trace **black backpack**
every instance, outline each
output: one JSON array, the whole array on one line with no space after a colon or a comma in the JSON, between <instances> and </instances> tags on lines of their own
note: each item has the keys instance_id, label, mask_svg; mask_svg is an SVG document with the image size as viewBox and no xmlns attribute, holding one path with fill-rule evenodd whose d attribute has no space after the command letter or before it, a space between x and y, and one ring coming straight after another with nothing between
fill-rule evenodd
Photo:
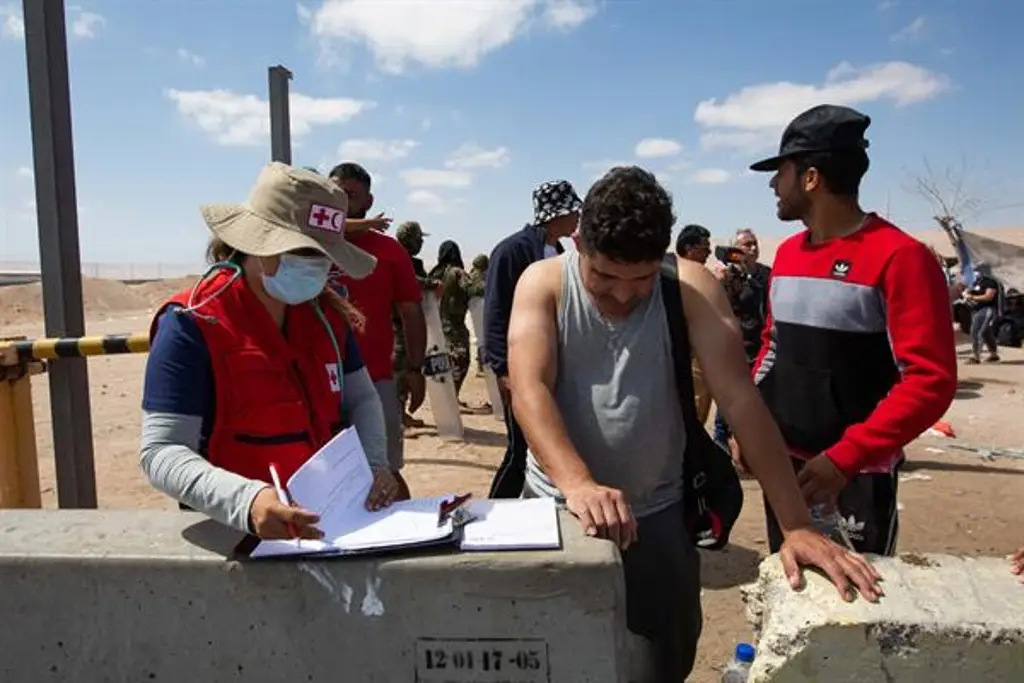
<instances>
[{"instance_id":1,"label":"black backpack","mask_svg":"<svg viewBox=\"0 0 1024 683\"><path fill-rule=\"evenodd\" d=\"M721 550L728 545L730 533L742 510L744 495L740 481L729 454L716 444L699 421L696 411L689 342L678 276L676 255L669 255L662 263L661 283L663 300L671 341L674 372L686 431L686 445L683 464L685 524L691 541L698 547L708 550Z\"/></svg>"}]
</instances>

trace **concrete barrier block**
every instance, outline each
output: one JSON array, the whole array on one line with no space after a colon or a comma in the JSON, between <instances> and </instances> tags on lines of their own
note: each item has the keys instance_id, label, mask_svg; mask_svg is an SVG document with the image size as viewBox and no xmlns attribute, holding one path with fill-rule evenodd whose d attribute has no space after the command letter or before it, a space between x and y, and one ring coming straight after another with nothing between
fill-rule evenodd
<instances>
[{"instance_id":1,"label":"concrete barrier block","mask_svg":"<svg viewBox=\"0 0 1024 683\"><path fill-rule=\"evenodd\" d=\"M562 518L563 550L546 552L458 553L301 561L241 562L225 559L242 536L197 514L188 512L43 510L0 512L0 612L9 619L0 642L0 681L90 681L276 681L463 683L624 682L627 665L624 587L619 556L612 544L585 538L574 520Z\"/></svg>"},{"instance_id":2,"label":"concrete barrier block","mask_svg":"<svg viewBox=\"0 0 1024 683\"><path fill-rule=\"evenodd\" d=\"M1005 560L934 555L905 555L895 558L874 559L884 578L885 597L875 605L859 599L852 603L843 603L833 585L816 573L806 572L808 586L801 592L792 592L776 556L769 558L761 565L759 581L743 590L748 613L758 638L756 661L749 681L753 683L901 683L905 682L958 683L965 681L1024 681L1024 588L1009 572Z\"/></svg>"}]
</instances>

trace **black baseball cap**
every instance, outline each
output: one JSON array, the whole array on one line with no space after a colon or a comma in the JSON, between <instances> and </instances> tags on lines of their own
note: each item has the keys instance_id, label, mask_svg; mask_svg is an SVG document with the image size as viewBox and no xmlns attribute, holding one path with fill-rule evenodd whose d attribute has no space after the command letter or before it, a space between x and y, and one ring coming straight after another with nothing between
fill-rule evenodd
<instances>
[{"instance_id":1,"label":"black baseball cap","mask_svg":"<svg viewBox=\"0 0 1024 683\"><path fill-rule=\"evenodd\" d=\"M806 153L835 151L845 149L868 149L869 143L863 136L871 121L870 117L849 107L825 104L816 106L800 114L789 123L782 136L778 155L758 162L749 166L752 171L776 171L784 159Z\"/></svg>"}]
</instances>

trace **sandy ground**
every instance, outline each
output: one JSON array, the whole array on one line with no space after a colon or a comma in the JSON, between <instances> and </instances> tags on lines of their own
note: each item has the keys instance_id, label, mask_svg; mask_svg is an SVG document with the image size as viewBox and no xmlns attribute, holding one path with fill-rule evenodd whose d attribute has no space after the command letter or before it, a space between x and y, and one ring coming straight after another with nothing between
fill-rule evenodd
<instances>
[{"instance_id":1,"label":"sandy ground","mask_svg":"<svg viewBox=\"0 0 1024 683\"><path fill-rule=\"evenodd\" d=\"M962 366L960 392L947 417L958 433L957 441L924 436L911 447L906 481L899 492L903 509L901 550L1002 556L1024 542L1024 461L1007 459L987 461L976 455L951 448L952 444L1017 448L1024 444L1024 389L1024 354L1007 349L1000 365ZM144 355L92 358L89 364L99 502L106 508L173 508L172 502L150 488L138 466L139 411ZM697 667L690 681L713 683L735 644L750 637L737 586L753 579L766 548L759 488L754 481L746 481L747 504L734 535L734 544L722 553L705 553L703 569L704 599L704 629ZM409 480L417 496L464 489L485 496L490 478L503 453L504 426L490 415L466 414L466 443L442 443L430 427L409 431L406 448ZM44 502L49 508L56 505L47 379L45 375L33 379L35 413ZM144 331L148 323L148 313L142 311L114 316L108 311L96 311L87 329L90 334ZM472 405L481 403L486 395L482 379L471 376L463 393ZM18 334L41 335L39 325L0 323L0 335ZM419 416L431 423L428 407Z\"/></svg>"}]
</instances>

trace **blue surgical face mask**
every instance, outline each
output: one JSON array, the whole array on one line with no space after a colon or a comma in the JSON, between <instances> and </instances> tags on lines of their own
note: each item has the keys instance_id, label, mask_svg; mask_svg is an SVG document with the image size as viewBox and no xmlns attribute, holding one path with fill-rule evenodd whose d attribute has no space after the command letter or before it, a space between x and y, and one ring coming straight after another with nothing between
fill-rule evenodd
<instances>
[{"instance_id":1,"label":"blue surgical face mask","mask_svg":"<svg viewBox=\"0 0 1024 683\"><path fill-rule=\"evenodd\" d=\"M290 305L295 305L314 299L324 290L331 264L330 260L322 256L301 256L287 253L281 255L278 268L273 276L262 274L262 282L268 294L278 300Z\"/></svg>"}]
</instances>

